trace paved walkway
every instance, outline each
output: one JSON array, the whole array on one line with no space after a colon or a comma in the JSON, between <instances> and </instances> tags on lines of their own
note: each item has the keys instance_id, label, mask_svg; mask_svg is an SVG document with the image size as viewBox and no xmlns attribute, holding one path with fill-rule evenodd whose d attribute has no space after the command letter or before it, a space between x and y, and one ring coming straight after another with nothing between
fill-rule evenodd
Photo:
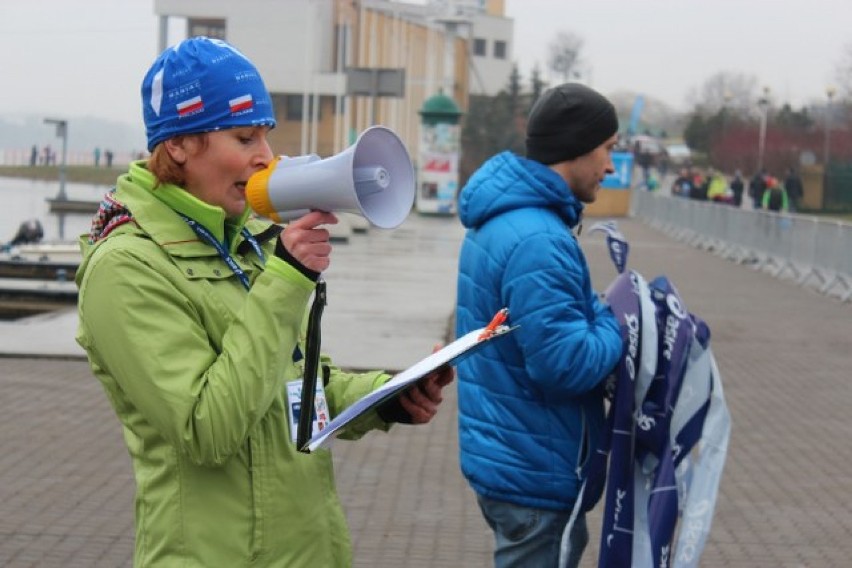
<instances>
[{"instance_id":1,"label":"paved walkway","mask_svg":"<svg viewBox=\"0 0 852 568\"><path fill-rule=\"evenodd\" d=\"M649 278L664 272L675 282L691 310L709 323L733 422L733 432L713 528L702 559L701 567L796 568L846 567L852 562L852 395L850 366L852 307L673 241L634 220L621 220L620 227L631 243L630 265ZM83 360L13 356L5 347L17 344L18 337L36 331L0 325L0 402L0 567L115 567L131 565L133 480L119 427L100 388ZM434 423L424 427L397 427L389 434L374 434L356 443L338 442L335 448L338 484L351 527L357 568L487 567L490 562L491 536L458 469L454 388ZM324 326L324 346L344 365L398 367L421 356L442 336L453 306L456 251L461 233L454 219L413 217L394 232L373 231L336 248L329 283L328 325ZM581 236L599 290L615 276L599 233ZM70 324L65 319L50 338L68 345ZM583 566L596 566L595 528ZM594 512L589 526L600 526ZM45 335L51 328L35 326Z\"/></svg>"}]
</instances>

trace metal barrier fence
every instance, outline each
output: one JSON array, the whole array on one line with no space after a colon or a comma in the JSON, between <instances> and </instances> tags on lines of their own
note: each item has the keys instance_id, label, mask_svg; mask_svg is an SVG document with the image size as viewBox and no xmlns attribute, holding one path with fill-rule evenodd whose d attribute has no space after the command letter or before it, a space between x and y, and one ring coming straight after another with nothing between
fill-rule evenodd
<instances>
[{"instance_id":1,"label":"metal barrier fence","mask_svg":"<svg viewBox=\"0 0 852 568\"><path fill-rule=\"evenodd\" d=\"M795 214L780 214L764 211L747 210L710 202L704 202L633 190L631 204L631 215L677 239L741 264L747 264L781 278L791 279L800 285L814 289L847 302L852 298L852 224L840 221Z\"/></svg>"}]
</instances>

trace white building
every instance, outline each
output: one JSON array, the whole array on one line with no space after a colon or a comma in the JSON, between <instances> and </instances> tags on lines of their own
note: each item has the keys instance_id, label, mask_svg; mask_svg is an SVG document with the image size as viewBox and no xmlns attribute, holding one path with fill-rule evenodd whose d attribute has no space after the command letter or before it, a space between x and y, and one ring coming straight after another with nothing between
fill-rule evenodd
<instances>
[{"instance_id":1,"label":"white building","mask_svg":"<svg viewBox=\"0 0 852 568\"><path fill-rule=\"evenodd\" d=\"M202 35L224 39L234 44L258 66L273 97L279 124L269 138L277 152L290 155L316 153L324 157L339 152L353 141L356 134L372 124L382 124L396 131L410 149L417 148L420 110L424 101L439 91L452 97L464 112L469 94L495 94L507 85L512 66L512 20L504 17L504 0L432 0L424 4L380 0L154 0L155 13L160 17L160 49L189 36ZM357 96L348 93L347 69L381 69L383 78L402 79L400 96Z\"/></svg>"}]
</instances>

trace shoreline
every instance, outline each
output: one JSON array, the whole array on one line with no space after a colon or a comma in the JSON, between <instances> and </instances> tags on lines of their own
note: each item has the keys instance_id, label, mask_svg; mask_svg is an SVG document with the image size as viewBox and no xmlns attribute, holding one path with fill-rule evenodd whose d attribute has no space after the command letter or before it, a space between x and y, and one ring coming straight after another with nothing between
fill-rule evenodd
<instances>
[{"instance_id":1,"label":"shoreline","mask_svg":"<svg viewBox=\"0 0 852 568\"><path fill-rule=\"evenodd\" d=\"M105 167L83 166L66 166L66 182L110 186L114 185L118 177L127 171L127 164L109 168ZM38 165L34 166L0 166L0 177L26 179L49 182L53 181L58 182L60 177L60 166L51 166Z\"/></svg>"}]
</instances>

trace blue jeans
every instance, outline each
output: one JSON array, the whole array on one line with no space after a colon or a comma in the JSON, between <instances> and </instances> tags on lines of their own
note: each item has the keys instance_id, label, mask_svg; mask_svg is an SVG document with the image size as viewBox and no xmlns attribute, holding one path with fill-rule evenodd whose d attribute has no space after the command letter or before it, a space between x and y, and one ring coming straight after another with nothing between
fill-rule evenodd
<instances>
[{"instance_id":1,"label":"blue jeans","mask_svg":"<svg viewBox=\"0 0 852 568\"><path fill-rule=\"evenodd\" d=\"M532 508L495 500L477 495L479 505L485 519L495 536L494 568L549 568L558 566L561 538L570 517L571 511L563 512ZM570 535L571 554L567 564L568 568L576 568L589 539L585 516L582 512L576 520Z\"/></svg>"}]
</instances>

